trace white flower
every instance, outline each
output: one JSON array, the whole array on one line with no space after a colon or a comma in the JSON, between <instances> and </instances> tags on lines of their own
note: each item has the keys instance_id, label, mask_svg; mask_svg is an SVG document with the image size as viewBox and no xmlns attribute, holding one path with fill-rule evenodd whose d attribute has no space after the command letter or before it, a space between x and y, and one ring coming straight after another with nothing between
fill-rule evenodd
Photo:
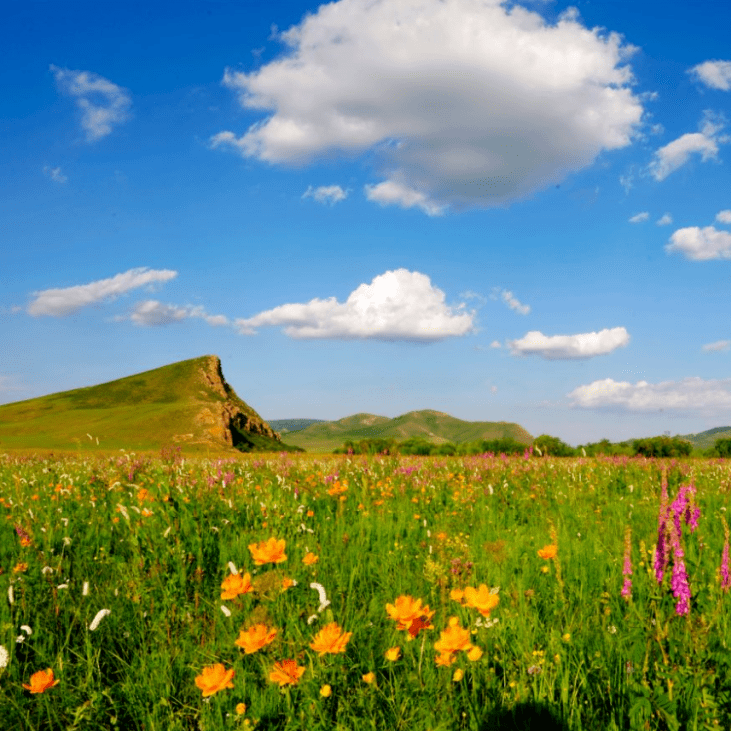
<instances>
[{"instance_id":1,"label":"white flower","mask_svg":"<svg viewBox=\"0 0 731 731\"><path fill-rule=\"evenodd\" d=\"M234 563L230 561L228 563L228 567L232 575L238 575L238 571Z\"/></svg>"},{"instance_id":2,"label":"white flower","mask_svg":"<svg viewBox=\"0 0 731 731\"><path fill-rule=\"evenodd\" d=\"M57 589L68 589L69 585L68 583L62 583L57 586Z\"/></svg>"},{"instance_id":3,"label":"white flower","mask_svg":"<svg viewBox=\"0 0 731 731\"><path fill-rule=\"evenodd\" d=\"M90 582L86 581L83 583L82 592L82 596L88 596L89 592L89 583Z\"/></svg>"},{"instance_id":4,"label":"white flower","mask_svg":"<svg viewBox=\"0 0 731 731\"><path fill-rule=\"evenodd\" d=\"M32 630L30 626L26 625L23 625L19 628L23 631L29 636L32 634Z\"/></svg>"},{"instance_id":5,"label":"white flower","mask_svg":"<svg viewBox=\"0 0 731 731\"><path fill-rule=\"evenodd\" d=\"M45 575L48 574L53 573L53 568L49 566L44 566L41 571L41 573Z\"/></svg>"},{"instance_id":6,"label":"white flower","mask_svg":"<svg viewBox=\"0 0 731 731\"><path fill-rule=\"evenodd\" d=\"M70 538L71 537L65 536L63 540L64 545L69 546L70 546L72 542Z\"/></svg>"},{"instance_id":7,"label":"white flower","mask_svg":"<svg viewBox=\"0 0 731 731\"><path fill-rule=\"evenodd\" d=\"M25 636L23 635L19 635L16 639L16 644L22 644L25 640Z\"/></svg>"},{"instance_id":8,"label":"white flower","mask_svg":"<svg viewBox=\"0 0 731 731\"><path fill-rule=\"evenodd\" d=\"M111 613L111 609L103 609L99 610L89 626L89 631L95 631L98 627L103 618Z\"/></svg>"},{"instance_id":9,"label":"white flower","mask_svg":"<svg viewBox=\"0 0 731 731\"><path fill-rule=\"evenodd\" d=\"M330 602L327 598L326 592L323 586L318 583L314 582L310 584L310 588L314 589L318 591L319 597L320 605L318 609L318 613L323 611L326 607L330 605Z\"/></svg>"},{"instance_id":10,"label":"white flower","mask_svg":"<svg viewBox=\"0 0 731 731\"><path fill-rule=\"evenodd\" d=\"M10 584L8 588L8 600L11 605L14 604L14 592L12 584Z\"/></svg>"},{"instance_id":11,"label":"white flower","mask_svg":"<svg viewBox=\"0 0 731 731\"><path fill-rule=\"evenodd\" d=\"M314 623L314 622L318 620L318 616L315 614L314 614L307 618L307 624L310 625Z\"/></svg>"},{"instance_id":12,"label":"white flower","mask_svg":"<svg viewBox=\"0 0 731 731\"><path fill-rule=\"evenodd\" d=\"M9 652L4 646L0 645L0 669L3 669L7 667L9 663Z\"/></svg>"},{"instance_id":13,"label":"white flower","mask_svg":"<svg viewBox=\"0 0 731 731\"><path fill-rule=\"evenodd\" d=\"M231 612L226 606L222 605L221 606L220 608L222 612L226 617L230 617L231 616Z\"/></svg>"}]
</instances>

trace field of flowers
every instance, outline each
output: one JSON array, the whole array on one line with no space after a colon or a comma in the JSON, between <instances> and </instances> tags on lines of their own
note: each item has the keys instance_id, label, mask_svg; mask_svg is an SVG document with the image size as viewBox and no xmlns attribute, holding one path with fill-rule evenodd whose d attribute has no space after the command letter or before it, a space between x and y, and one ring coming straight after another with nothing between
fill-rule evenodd
<instances>
[{"instance_id":1,"label":"field of flowers","mask_svg":"<svg viewBox=\"0 0 731 731\"><path fill-rule=\"evenodd\" d=\"M727 506L731 480L731 465L725 460L554 459L484 455L477 457L244 456L234 459L184 459L170 449L157 456L35 457L0 454L0 729L16 731L107 729L156 731L234 729L542 729L727 729L731 727L731 674Z\"/></svg>"}]
</instances>

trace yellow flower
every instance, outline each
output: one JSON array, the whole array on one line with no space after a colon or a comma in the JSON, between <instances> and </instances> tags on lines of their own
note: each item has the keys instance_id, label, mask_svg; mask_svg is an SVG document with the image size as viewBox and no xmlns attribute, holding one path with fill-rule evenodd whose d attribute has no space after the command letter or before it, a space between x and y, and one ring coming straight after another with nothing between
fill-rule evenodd
<instances>
[{"instance_id":1,"label":"yellow flower","mask_svg":"<svg viewBox=\"0 0 731 731\"><path fill-rule=\"evenodd\" d=\"M19 562L12 569L13 573L21 573L27 571L29 565L25 562Z\"/></svg>"},{"instance_id":2,"label":"yellow flower","mask_svg":"<svg viewBox=\"0 0 731 731\"><path fill-rule=\"evenodd\" d=\"M451 599L457 602L462 603L465 592L460 589L456 588L450 591L450 597Z\"/></svg>"},{"instance_id":3,"label":"yellow flower","mask_svg":"<svg viewBox=\"0 0 731 731\"><path fill-rule=\"evenodd\" d=\"M297 665L296 660L284 660L281 662L276 662L268 678L273 682L277 682L282 687L288 684L296 685L300 678L305 671L305 667Z\"/></svg>"},{"instance_id":4,"label":"yellow flower","mask_svg":"<svg viewBox=\"0 0 731 731\"><path fill-rule=\"evenodd\" d=\"M256 624L245 630L241 630L238 639L233 643L244 650L246 654L252 654L256 652L272 642L275 638L277 634L277 630L268 628L265 624Z\"/></svg>"},{"instance_id":5,"label":"yellow flower","mask_svg":"<svg viewBox=\"0 0 731 731\"><path fill-rule=\"evenodd\" d=\"M477 609L483 616L488 617L490 613L499 603L499 596L496 594L491 594L489 589L484 583L477 589L468 586L464 591L465 604L469 607Z\"/></svg>"},{"instance_id":6,"label":"yellow flower","mask_svg":"<svg viewBox=\"0 0 731 731\"><path fill-rule=\"evenodd\" d=\"M449 621L449 626L441 632L440 638L434 645L436 650L440 653L454 653L462 650L467 651L471 649L472 645L470 641L470 633L469 629L461 628L458 617L452 617Z\"/></svg>"},{"instance_id":7,"label":"yellow flower","mask_svg":"<svg viewBox=\"0 0 731 731\"><path fill-rule=\"evenodd\" d=\"M566 643L570 642L571 640L571 635L570 633L566 633L562 636L562 640Z\"/></svg>"},{"instance_id":8,"label":"yellow flower","mask_svg":"<svg viewBox=\"0 0 731 731\"><path fill-rule=\"evenodd\" d=\"M292 579L288 577L284 577L282 580L282 591L286 590L294 585L295 585L295 581Z\"/></svg>"},{"instance_id":9,"label":"yellow flower","mask_svg":"<svg viewBox=\"0 0 731 731\"><path fill-rule=\"evenodd\" d=\"M222 590L221 599L226 600L235 599L238 595L248 593L252 591L251 577L249 573L243 575L239 574L231 574L225 578L221 585Z\"/></svg>"},{"instance_id":10,"label":"yellow flower","mask_svg":"<svg viewBox=\"0 0 731 731\"><path fill-rule=\"evenodd\" d=\"M547 565L546 567L545 565L541 567L541 572L545 574L549 573L549 569Z\"/></svg>"},{"instance_id":11,"label":"yellow flower","mask_svg":"<svg viewBox=\"0 0 731 731\"><path fill-rule=\"evenodd\" d=\"M248 547L256 565L262 565L268 563L280 563L286 561L287 557L284 552L286 544L284 539L277 539L271 536L267 541L251 544Z\"/></svg>"},{"instance_id":12,"label":"yellow flower","mask_svg":"<svg viewBox=\"0 0 731 731\"><path fill-rule=\"evenodd\" d=\"M332 693L332 689L330 685L326 684L321 687L320 691L320 695L324 698L328 698L330 697Z\"/></svg>"},{"instance_id":13,"label":"yellow flower","mask_svg":"<svg viewBox=\"0 0 731 731\"><path fill-rule=\"evenodd\" d=\"M319 558L318 556L311 552L308 552L302 560L302 563L308 566L312 565L318 562Z\"/></svg>"},{"instance_id":14,"label":"yellow flower","mask_svg":"<svg viewBox=\"0 0 731 731\"><path fill-rule=\"evenodd\" d=\"M453 653L449 652L442 652L436 657L435 661L438 666L448 666L455 662L456 659Z\"/></svg>"},{"instance_id":15,"label":"yellow flower","mask_svg":"<svg viewBox=\"0 0 731 731\"><path fill-rule=\"evenodd\" d=\"M407 595L402 595L395 600L394 604L387 604L386 609L391 619L397 621L397 630L408 630L412 637L416 637L421 629L431 629L432 627L430 622L435 612L426 605L422 606L422 601Z\"/></svg>"},{"instance_id":16,"label":"yellow flower","mask_svg":"<svg viewBox=\"0 0 731 731\"><path fill-rule=\"evenodd\" d=\"M467 653L468 659L473 662L480 660L483 655L483 650L477 646L473 646Z\"/></svg>"},{"instance_id":17,"label":"yellow flower","mask_svg":"<svg viewBox=\"0 0 731 731\"><path fill-rule=\"evenodd\" d=\"M241 715L245 714L247 707L245 703L238 703L235 708L235 711L237 715Z\"/></svg>"},{"instance_id":18,"label":"yellow flower","mask_svg":"<svg viewBox=\"0 0 731 731\"><path fill-rule=\"evenodd\" d=\"M312 510L308 510L306 513L307 518L308 517L312 517L314 516L314 512Z\"/></svg>"},{"instance_id":19,"label":"yellow flower","mask_svg":"<svg viewBox=\"0 0 731 731\"><path fill-rule=\"evenodd\" d=\"M396 646L388 649L385 653L385 658L389 661L393 662L399 660L401 652L400 647Z\"/></svg>"},{"instance_id":20,"label":"yellow flower","mask_svg":"<svg viewBox=\"0 0 731 731\"><path fill-rule=\"evenodd\" d=\"M556 544L549 544L540 549L539 549L537 553L540 558L545 560L554 558L557 555L558 547Z\"/></svg>"},{"instance_id":21,"label":"yellow flower","mask_svg":"<svg viewBox=\"0 0 731 731\"><path fill-rule=\"evenodd\" d=\"M57 680L54 680L54 671L49 667L48 669L39 671L31 675L30 684L23 684L23 687L28 690L33 694L38 694L43 693L48 689L56 685L61 681Z\"/></svg>"},{"instance_id":22,"label":"yellow flower","mask_svg":"<svg viewBox=\"0 0 731 731\"><path fill-rule=\"evenodd\" d=\"M464 676L464 671L459 668L454 671L453 678L452 677L453 682L458 682L462 680Z\"/></svg>"},{"instance_id":23,"label":"yellow flower","mask_svg":"<svg viewBox=\"0 0 731 731\"><path fill-rule=\"evenodd\" d=\"M202 690L203 697L211 696L221 690L234 687L232 680L234 673L234 669L226 670L223 664L218 663L204 668L203 667L202 673L195 678L196 685Z\"/></svg>"},{"instance_id":24,"label":"yellow flower","mask_svg":"<svg viewBox=\"0 0 731 731\"><path fill-rule=\"evenodd\" d=\"M370 672L363 675L362 678L363 681L368 684L372 684L375 683L375 673L371 672Z\"/></svg>"},{"instance_id":25,"label":"yellow flower","mask_svg":"<svg viewBox=\"0 0 731 731\"><path fill-rule=\"evenodd\" d=\"M311 649L317 652L321 656L327 653L334 654L343 653L352 634L351 632L345 632L334 622L327 625L317 633L310 645Z\"/></svg>"}]
</instances>

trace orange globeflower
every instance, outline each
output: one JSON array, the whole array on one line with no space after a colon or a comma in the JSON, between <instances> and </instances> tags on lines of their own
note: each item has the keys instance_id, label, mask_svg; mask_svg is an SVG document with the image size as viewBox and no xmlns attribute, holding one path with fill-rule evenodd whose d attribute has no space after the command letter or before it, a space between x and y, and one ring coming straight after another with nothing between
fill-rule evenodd
<instances>
[{"instance_id":1,"label":"orange globeflower","mask_svg":"<svg viewBox=\"0 0 731 731\"><path fill-rule=\"evenodd\" d=\"M204 667L200 675L195 678L196 685L202 690L203 697L211 696L221 690L234 687L232 680L234 673L234 669L226 670L223 664L218 663L210 666Z\"/></svg>"},{"instance_id":2,"label":"orange globeflower","mask_svg":"<svg viewBox=\"0 0 731 731\"><path fill-rule=\"evenodd\" d=\"M397 661L400 657L401 652L400 647L396 646L397 647L392 647L388 649L385 653L385 658L389 661L393 662Z\"/></svg>"},{"instance_id":3,"label":"orange globeflower","mask_svg":"<svg viewBox=\"0 0 731 731\"><path fill-rule=\"evenodd\" d=\"M267 541L263 541L257 544L255 543L248 546L256 565L262 565L268 563L280 563L286 561L288 556L284 553L286 542L284 539L277 539L271 536Z\"/></svg>"},{"instance_id":4,"label":"orange globeflower","mask_svg":"<svg viewBox=\"0 0 731 731\"><path fill-rule=\"evenodd\" d=\"M235 598L239 595L248 593L252 591L251 577L249 573L245 573L243 576L239 574L231 574L225 578L221 585L222 590L221 599L226 600L230 600Z\"/></svg>"},{"instance_id":5,"label":"orange globeflower","mask_svg":"<svg viewBox=\"0 0 731 731\"><path fill-rule=\"evenodd\" d=\"M420 629L431 629L430 621L435 612L426 605L422 606L422 599L415 599L408 595L402 595L395 600L394 604L387 604L386 609L390 618L396 621L398 630L409 630L412 637L416 637Z\"/></svg>"},{"instance_id":6,"label":"orange globeflower","mask_svg":"<svg viewBox=\"0 0 731 731\"><path fill-rule=\"evenodd\" d=\"M488 617L490 613L499 603L499 596L490 592L487 585L483 584L477 589L468 586L464 591L465 604L469 607L477 609L484 617Z\"/></svg>"},{"instance_id":7,"label":"orange globeflower","mask_svg":"<svg viewBox=\"0 0 731 731\"><path fill-rule=\"evenodd\" d=\"M312 552L308 552L302 560L302 563L308 566L317 563L320 558Z\"/></svg>"},{"instance_id":8,"label":"orange globeflower","mask_svg":"<svg viewBox=\"0 0 731 731\"><path fill-rule=\"evenodd\" d=\"M241 630L238 639L235 640L234 644L243 649L246 654L252 654L256 652L273 641L277 634L277 630L268 628L265 624L256 624L245 630Z\"/></svg>"},{"instance_id":9,"label":"orange globeflower","mask_svg":"<svg viewBox=\"0 0 731 731\"><path fill-rule=\"evenodd\" d=\"M270 681L279 683L280 687L289 684L296 685L300 678L305 671L305 667L297 665L296 660L285 660L275 663L269 677Z\"/></svg>"},{"instance_id":10,"label":"orange globeflower","mask_svg":"<svg viewBox=\"0 0 731 731\"><path fill-rule=\"evenodd\" d=\"M61 681L57 680L54 680L54 671L49 667L48 669L39 671L31 675L30 684L23 684L23 687L28 690L33 694L37 694L42 693L46 690L56 685Z\"/></svg>"},{"instance_id":11,"label":"orange globeflower","mask_svg":"<svg viewBox=\"0 0 731 731\"><path fill-rule=\"evenodd\" d=\"M349 640L353 632L345 632L334 622L327 625L317 633L310 645L311 649L319 653L320 656L327 653L334 654L343 653Z\"/></svg>"},{"instance_id":12,"label":"orange globeflower","mask_svg":"<svg viewBox=\"0 0 731 731\"><path fill-rule=\"evenodd\" d=\"M457 588L450 590L450 598L454 601L461 603L463 603L463 599L466 591Z\"/></svg>"},{"instance_id":13,"label":"orange globeflower","mask_svg":"<svg viewBox=\"0 0 731 731\"><path fill-rule=\"evenodd\" d=\"M552 559L557 555L558 547L556 544L549 544L540 549L537 552L538 556L543 559Z\"/></svg>"},{"instance_id":14,"label":"orange globeflower","mask_svg":"<svg viewBox=\"0 0 731 731\"><path fill-rule=\"evenodd\" d=\"M441 632L440 638L434 645L436 650L441 653L454 653L461 650L468 651L473 647L470 641L470 630L460 626L458 617L452 617L449 621L449 626Z\"/></svg>"}]
</instances>

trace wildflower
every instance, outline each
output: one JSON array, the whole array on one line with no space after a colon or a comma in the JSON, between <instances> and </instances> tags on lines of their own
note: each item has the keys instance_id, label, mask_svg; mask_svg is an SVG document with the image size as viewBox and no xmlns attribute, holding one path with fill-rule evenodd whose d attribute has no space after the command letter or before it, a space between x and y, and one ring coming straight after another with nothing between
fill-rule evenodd
<instances>
[{"instance_id":1,"label":"wildflower","mask_svg":"<svg viewBox=\"0 0 731 731\"><path fill-rule=\"evenodd\" d=\"M483 651L479 646L474 646L467 652L467 656L470 661L475 662L481 659L483 655Z\"/></svg>"},{"instance_id":2,"label":"wildflower","mask_svg":"<svg viewBox=\"0 0 731 731\"><path fill-rule=\"evenodd\" d=\"M0 645L0 669L3 669L7 667L9 663L9 652L4 646Z\"/></svg>"},{"instance_id":3,"label":"wildflower","mask_svg":"<svg viewBox=\"0 0 731 731\"><path fill-rule=\"evenodd\" d=\"M289 684L294 686L298 683L300 678L305 671L305 667L297 665L296 660L285 660L275 663L269 677L270 681L278 683L282 687Z\"/></svg>"},{"instance_id":4,"label":"wildflower","mask_svg":"<svg viewBox=\"0 0 731 731\"><path fill-rule=\"evenodd\" d=\"M571 634L569 633L565 633L562 637L562 641L566 643L569 643L571 640Z\"/></svg>"},{"instance_id":5,"label":"wildflower","mask_svg":"<svg viewBox=\"0 0 731 731\"><path fill-rule=\"evenodd\" d=\"M546 560L554 558L557 555L558 547L556 544L548 544L542 548L537 551L538 556L542 559Z\"/></svg>"},{"instance_id":6,"label":"wildflower","mask_svg":"<svg viewBox=\"0 0 731 731\"><path fill-rule=\"evenodd\" d=\"M464 675L464 671L459 668L454 671L454 673L452 679L453 682L459 682L463 679Z\"/></svg>"},{"instance_id":7,"label":"wildflower","mask_svg":"<svg viewBox=\"0 0 731 731\"><path fill-rule=\"evenodd\" d=\"M272 628L268 628L265 624L256 624L245 630L241 630L238 639L233 643L244 650L245 654L252 654L256 652L272 642L275 638L278 631Z\"/></svg>"},{"instance_id":8,"label":"wildflower","mask_svg":"<svg viewBox=\"0 0 731 731\"><path fill-rule=\"evenodd\" d=\"M225 617L229 617L231 616L231 612L225 605L221 605L220 608Z\"/></svg>"},{"instance_id":9,"label":"wildflower","mask_svg":"<svg viewBox=\"0 0 731 731\"><path fill-rule=\"evenodd\" d=\"M318 592L320 604L317 612L322 612L326 607L330 605L330 602L327 598L326 592L323 586L318 583L314 582L310 584L310 587Z\"/></svg>"},{"instance_id":10,"label":"wildflower","mask_svg":"<svg viewBox=\"0 0 731 731\"><path fill-rule=\"evenodd\" d=\"M53 687L59 683L59 680L54 680L54 671L49 667L48 669L39 671L30 676L30 684L23 684L23 687L28 690L33 694L38 694L43 693L48 689Z\"/></svg>"},{"instance_id":11,"label":"wildflower","mask_svg":"<svg viewBox=\"0 0 731 731\"><path fill-rule=\"evenodd\" d=\"M363 683L364 682L368 684L372 684L375 683L375 674L374 672L370 672L363 675L362 676Z\"/></svg>"},{"instance_id":12,"label":"wildflower","mask_svg":"<svg viewBox=\"0 0 731 731\"><path fill-rule=\"evenodd\" d=\"M303 557L302 562L303 564L309 566L314 564L319 561L319 557L311 552L309 552Z\"/></svg>"},{"instance_id":13,"label":"wildflower","mask_svg":"<svg viewBox=\"0 0 731 731\"><path fill-rule=\"evenodd\" d=\"M286 590L291 587L296 585L298 583L293 579L288 577L284 577L282 580L282 591Z\"/></svg>"},{"instance_id":14,"label":"wildflower","mask_svg":"<svg viewBox=\"0 0 731 731\"><path fill-rule=\"evenodd\" d=\"M467 606L477 609L484 617L488 617L490 613L499 603L499 597L497 593L492 593L484 583L477 589L468 586L464 591L464 599Z\"/></svg>"},{"instance_id":15,"label":"wildflower","mask_svg":"<svg viewBox=\"0 0 731 731\"><path fill-rule=\"evenodd\" d=\"M435 649L440 653L455 653L462 650L469 651L472 647L470 640L470 633L469 629L461 628L458 617L452 617L449 621L448 627L441 632L439 640L434 645Z\"/></svg>"},{"instance_id":16,"label":"wildflower","mask_svg":"<svg viewBox=\"0 0 731 731\"><path fill-rule=\"evenodd\" d=\"M351 632L344 632L337 623L333 622L322 628L317 634L310 645L311 649L317 652L321 656L327 653L332 654L337 654L345 652L346 646L352 634Z\"/></svg>"},{"instance_id":17,"label":"wildflower","mask_svg":"<svg viewBox=\"0 0 731 731\"><path fill-rule=\"evenodd\" d=\"M454 601L461 603L463 603L463 600L465 592L461 589L455 588L450 591L450 598Z\"/></svg>"},{"instance_id":18,"label":"wildflower","mask_svg":"<svg viewBox=\"0 0 731 731\"><path fill-rule=\"evenodd\" d=\"M256 565L262 565L268 563L281 563L287 560L287 556L284 552L286 544L284 539L277 539L271 536L267 541L263 541L257 544L255 543L248 546Z\"/></svg>"},{"instance_id":19,"label":"wildflower","mask_svg":"<svg viewBox=\"0 0 731 731\"><path fill-rule=\"evenodd\" d=\"M97 613L89 626L89 631L95 631L98 627L103 618L111 613L111 609L100 609Z\"/></svg>"},{"instance_id":20,"label":"wildflower","mask_svg":"<svg viewBox=\"0 0 731 731\"><path fill-rule=\"evenodd\" d=\"M442 652L436 657L435 661L438 666L448 666L455 662L456 658L453 653L449 652Z\"/></svg>"},{"instance_id":21,"label":"wildflower","mask_svg":"<svg viewBox=\"0 0 731 731\"><path fill-rule=\"evenodd\" d=\"M243 703L238 703L235 708L235 711L237 715L244 715L246 711L247 707L245 703L241 702Z\"/></svg>"},{"instance_id":22,"label":"wildflower","mask_svg":"<svg viewBox=\"0 0 731 731\"><path fill-rule=\"evenodd\" d=\"M724 516L722 518L725 536L724 547L723 547L721 563L719 571L721 585L721 589L726 593L731 587L731 575L729 571L729 528Z\"/></svg>"},{"instance_id":23,"label":"wildflower","mask_svg":"<svg viewBox=\"0 0 731 731\"><path fill-rule=\"evenodd\" d=\"M25 562L19 562L12 569L13 573L22 573L28 570L28 564Z\"/></svg>"},{"instance_id":24,"label":"wildflower","mask_svg":"<svg viewBox=\"0 0 731 731\"><path fill-rule=\"evenodd\" d=\"M422 606L421 599L415 599L407 595L402 595L395 600L394 604L387 604L386 609L391 619L397 621L397 630L409 630L411 636L416 637L421 629L431 629L432 627L430 622L435 612L431 610L427 605Z\"/></svg>"},{"instance_id":25,"label":"wildflower","mask_svg":"<svg viewBox=\"0 0 731 731\"><path fill-rule=\"evenodd\" d=\"M320 691L320 696L324 698L329 698L332 694L332 689L330 685L326 684L321 687Z\"/></svg>"},{"instance_id":26,"label":"wildflower","mask_svg":"<svg viewBox=\"0 0 731 731\"><path fill-rule=\"evenodd\" d=\"M632 575L631 554L631 530L628 526L625 536L625 545L624 562L622 574L625 578L621 594L625 601L630 601L631 595L632 580L628 577Z\"/></svg>"},{"instance_id":27,"label":"wildflower","mask_svg":"<svg viewBox=\"0 0 731 731\"><path fill-rule=\"evenodd\" d=\"M397 661L400 657L401 651L400 647L396 646L397 647L392 647L388 649L385 653L385 657L388 661L393 662Z\"/></svg>"},{"instance_id":28,"label":"wildflower","mask_svg":"<svg viewBox=\"0 0 731 731\"><path fill-rule=\"evenodd\" d=\"M223 664L218 663L210 666L204 667L200 675L195 678L195 682L198 688L202 690L203 697L208 697L213 695L221 690L234 687L232 680L234 673L234 669L226 670Z\"/></svg>"}]
</instances>

